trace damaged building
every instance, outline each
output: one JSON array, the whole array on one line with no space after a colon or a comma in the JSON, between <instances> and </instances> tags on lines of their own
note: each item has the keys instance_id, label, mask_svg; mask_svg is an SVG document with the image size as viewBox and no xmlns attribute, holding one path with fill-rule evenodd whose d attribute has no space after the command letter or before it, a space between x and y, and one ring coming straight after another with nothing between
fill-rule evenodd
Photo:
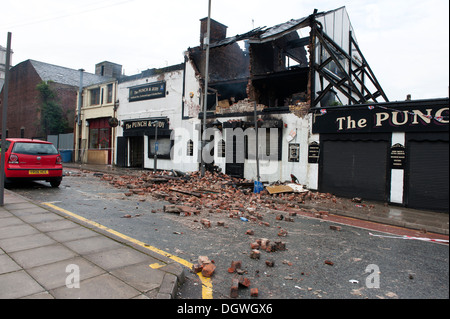
<instances>
[{"instance_id":1,"label":"damaged building","mask_svg":"<svg viewBox=\"0 0 450 319\"><path fill-rule=\"evenodd\" d=\"M194 172L200 168L201 159L208 157L209 168L219 169L227 175L270 183L294 180L310 189L346 197L361 197L367 200L383 201L414 208L424 208L448 211L448 99L390 102L360 49L346 9L342 7L334 10L323 12L314 11L311 15L269 27L260 27L232 37L227 36L227 26L211 19L210 42L205 42L208 19L200 20L200 44L186 50L184 63L160 69L147 70L137 75L120 79L118 86L116 165L121 166ZM209 45L208 87L206 89L206 45ZM438 170L420 169L423 167L438 167ZM206 100L206 114L202 111Z\"/></svg>"},{"instance_id":2,"label":"damaged building","mask_svg":"<svg viewBox=\"0 0 450 319\"><path fill-rule=\"evenodd\" d=\"M256 122L259 129L265 129L265 136L258 133L259 140L257 154L271 158L260 163L261 180L270 182L290 180L292 174L298 177L299 181L313 189L318 189L318 163L314 153L315 144L319 144L319 136L314 136L310 130L312 118L311 109L320 106L363 104L368 101L375 102L380 99L387 103L387 98L359 49L345 6L328 12L316 12L303 18L293 20L271 27L260 27L243 34L227 37L227 26L211 19L209 74L207 117L207 126L220 128L214 149L245 150L245 163L236 163L234 154L216 154L214 163L227 174L252 179L256 179L258 167L254 156L256 145L256 134L248 134L243 141L239 139L227 140L223 128L255 128ZM199 77L201 87L205 82L205 57L204 42L207 26L207 19L202 19L201 24L200 46L188 49L188 57ZM203 113L188 115L202 119ZM261 149L261 140L263 145L265 149Z\"/></svg>"}]
</instances>

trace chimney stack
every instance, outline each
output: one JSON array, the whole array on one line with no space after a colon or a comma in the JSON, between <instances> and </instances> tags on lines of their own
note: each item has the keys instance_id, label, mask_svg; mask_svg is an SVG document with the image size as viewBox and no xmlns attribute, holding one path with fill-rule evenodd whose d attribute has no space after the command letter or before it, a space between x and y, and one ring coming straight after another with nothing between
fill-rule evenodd
<instances>
[{"instance_id":1,"label":"chimney stack","mask_svg":"<svg viewBox=\"0 0 450 319\"><path fill-rule=\"evenodd\" d=\"M212 19L211 20L211 26L210 43L212 43L225 39L227 34L227 29L228 27ZM208 18L204 18L199 21L201 21L200 40L201 47L205 46L204 45L204 40L207 34L207 24Z\"/></svg>"}]
</instances>

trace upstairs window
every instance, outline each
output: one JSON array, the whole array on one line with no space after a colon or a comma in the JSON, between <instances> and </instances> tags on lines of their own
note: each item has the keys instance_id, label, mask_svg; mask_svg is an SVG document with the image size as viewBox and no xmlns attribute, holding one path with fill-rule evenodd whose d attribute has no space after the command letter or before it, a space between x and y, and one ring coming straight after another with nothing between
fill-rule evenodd
<instances>
[{"instance_id":1,"label":"upstairs window","mask_svg":"<svg viewBox=\"0 0 450 319\"><path fill-rule=\"evenodd\" d=\"M90 92L90 105L99 105L100 103L100 88L95 88L97 89L91 89Z\"/></svg>"}]
</instances>

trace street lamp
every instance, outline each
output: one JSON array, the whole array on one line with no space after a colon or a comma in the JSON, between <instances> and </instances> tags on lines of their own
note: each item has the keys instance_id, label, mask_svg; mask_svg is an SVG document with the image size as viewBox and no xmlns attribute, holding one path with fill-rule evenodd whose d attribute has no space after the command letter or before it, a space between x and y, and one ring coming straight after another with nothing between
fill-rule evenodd
<instances>
[{"instance_id":1,"label":"street lamp","mask_svg":"<svg viewBox=\"0 0 450 319\"><path fill-rule=\"evenodd\" d=\"M205 76L204 98L203 111L203 135L206 131L206 117L208 97L208 92L209 70L209 66L210 44L211 22L211 0L209 0L208 12L207 29L207 34L206 39L204 43L206 47ZM204 177L205 175L205 164L203 156L203 151L206 143L202 135L201 139L202 141L201 164L201 176Z\"/></svg>"}]
</instances>

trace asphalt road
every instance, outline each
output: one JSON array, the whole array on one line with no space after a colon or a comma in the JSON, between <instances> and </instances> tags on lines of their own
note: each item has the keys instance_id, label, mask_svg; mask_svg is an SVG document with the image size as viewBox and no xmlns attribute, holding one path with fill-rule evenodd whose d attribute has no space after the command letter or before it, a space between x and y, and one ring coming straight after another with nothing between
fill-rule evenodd
<instances>
[{"instance_id":1,"label":"asphalt road","mask_svg":"<svg viewBox=\"0 0 450 319\"><path fill-rule=\"evenodd\" d=\"M330 229L331 222L298 216L294 217L294 222L275 220L275 214L266 214L263 218L271 224L267 227L253 222L246 222L217 213L204 213L200 216L183 217L163 212L166 202L136 195L129 197L124 196L125 190L115 188L91 173L81 173L75 169L69 170L76 175L65 176L60 188L52 189L48 183L40 182L7 186L12 190L38 203L50 202L59 207L89 219L195 264L200 256L207 256L218 266L212 278L214 299L230 299L230 289L233 277L238 275L227 273L232 261L242 261L243 275L251 281L251 287L259 288L259 298L264 299L423 299L449 299L449 252L448 245L427 242L370 236L368 230L342 225L340 231ZM266 238L272 241L281 240L286 244L287 251L266 252L262 250L260 260L250 258L250 244L260 238ZM200 299L202 295L202 286L198 276L186 269L187 282L179 289L178 299ZM240 288L239 299L250 299L250 289ZM206 228L199 222L203 217L211 220L212 228ZM285 238L277 236L281 228L289 232ZM266 260L274 261L274 267L267 267ZM255 235L246 235L247 229L252 229ZM225 226L218 226L216 221L223 221Z\"/></svg>"}]
</instances>

